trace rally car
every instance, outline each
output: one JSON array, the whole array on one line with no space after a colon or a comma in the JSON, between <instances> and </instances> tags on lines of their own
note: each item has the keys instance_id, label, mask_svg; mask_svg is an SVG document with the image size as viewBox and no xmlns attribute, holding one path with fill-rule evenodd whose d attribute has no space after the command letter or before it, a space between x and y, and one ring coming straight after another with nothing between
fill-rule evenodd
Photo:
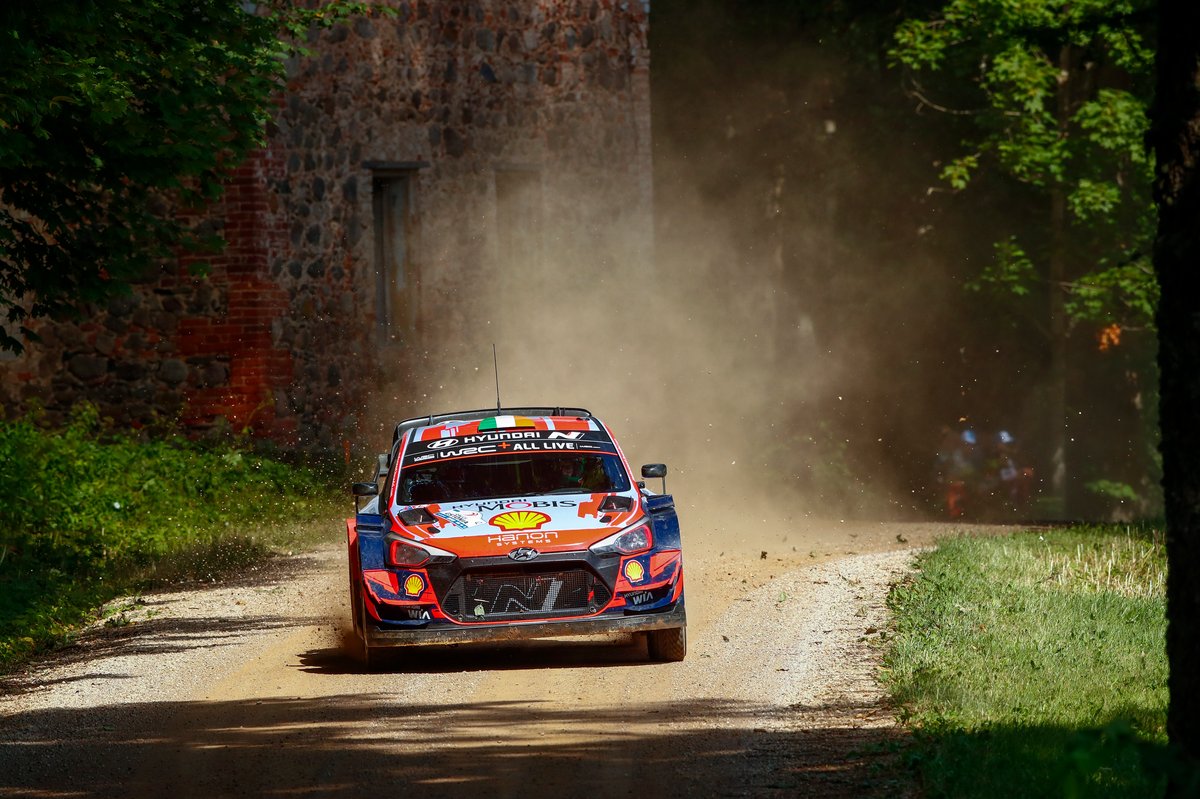
<instances>
[{"instance_id":1,"label":"rally car","mask_svg":"<svg viewBox=\"0 0 1200 799\"><path fill-rule=\"evenodd\" d=\"M673 498L665 493L666 465L652 463L641 468L642 478L662 478L663 493L655 494L633 478L627 460L606 426L585 409L538 407L464 411L404 420L396 426L390 452L379 456L374 482L354 484L356 514L346 523L349 564L349 595L357 655L368 663L379 648L611 633L635 633L645 636L649 657L662 661L682 661L687 651L681 536Z\"/></svg>"}]
</instances>

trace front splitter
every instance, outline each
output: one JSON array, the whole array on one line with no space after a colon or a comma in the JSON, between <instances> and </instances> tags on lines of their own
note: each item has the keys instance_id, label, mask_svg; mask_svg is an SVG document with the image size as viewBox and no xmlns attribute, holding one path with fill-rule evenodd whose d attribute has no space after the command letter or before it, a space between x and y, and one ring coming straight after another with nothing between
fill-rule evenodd
<instances>
[{"instance_id":1,"label":"front splitter","mask_svg":"<svg viewBox=\"0 0 1200 799\"><path fill-rule=\"evenodd\" d=\"M671 611L608 618L602 617L548 621L519 622L413 629L381 629L369 624L366 632L366 644L371 647L383 647L508 641L581 635L599 635L613 633L630 633L686 627L685 605L680 600Z\"/></svg>"}]
</instances>

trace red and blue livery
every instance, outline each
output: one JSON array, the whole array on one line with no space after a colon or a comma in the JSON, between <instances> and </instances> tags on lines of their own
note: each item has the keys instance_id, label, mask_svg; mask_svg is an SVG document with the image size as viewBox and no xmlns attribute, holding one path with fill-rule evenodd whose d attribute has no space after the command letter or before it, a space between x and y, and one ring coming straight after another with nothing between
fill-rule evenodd
<instances>
[{"instance_id":1,"label":"red and blue livery","mask_svg":"<svg viewBox=\"0 0 1200 799\"><path fill-rule=\"evenodd\" d=\"M356 644L364 661L384 647L616 633L642 634L652 660L679 661L687 654L681 533L672 496L654 493L633 478L629 465L607 426L583 408L528 407L455 412L406 420L397 424L390 452L380 456L375 482L354 484L355 497L367 500L347 522L350 600ZM666 478L665 464L642 466L642 478Z\"/></svg>"}]
</instances>

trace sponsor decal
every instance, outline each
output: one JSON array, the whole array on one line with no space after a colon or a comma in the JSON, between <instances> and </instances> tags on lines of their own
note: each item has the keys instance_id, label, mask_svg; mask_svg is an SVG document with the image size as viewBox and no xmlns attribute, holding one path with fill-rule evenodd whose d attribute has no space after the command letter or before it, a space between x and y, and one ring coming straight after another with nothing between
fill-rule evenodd
<instances>
[{"instance_id":1,"label":"sponsor decal","mask_svg":"<svg viewBox=\"0 0 1200 799\"><path fill-rule=\"evenodd\" d=\"M575 500L537 500L527 501L521 500L508 501L486 502L471 503L471 506L482 512L501 510L544 509L553 508L574 508L579 503Z\"/></svg>"},{"instance_id":2,"label":"sponsor decal","mask_svg":"<svg viewBox=\"0 0 1200 799\"><path fill-rule=\"evenodd\" d=\"M627 579L632 583L640 582L645 576L645 568L638 560L631 560L626 563L624 571Z\"/></svg>"},{"instance_id":3,"label":"sponsor decal","mask_svg":"<svg viewBox=\"0 0 1200 799\"><path fill-rule=\"evenodd\" d=\"M615 445L603 431L518 429L481 429L477 432L447 436L443 431L442 437L412 442L405 452L403 460L404 466L435 459L444 459L470 456L522 452L583 452L616 455Z\"/></svg>"},{"instance_id":4,"label":"sponsor decal","mask_svg":"<svg viewBox=\"0 0 1200 799\"><path fill-rule=\"evenodd\" d=\"M466 529L484 524L484 520L482 514L476 511L462 510L449 510L436 513L437 518L448 524L460 529Z\"/></svg>"},{"instance_id":5,"label":"sponsor decal","mask_svg":"<svg viewBox=\"0 0 1200 799\"><path fill-rule=\"evenodd\" d=\"M425 588L424 581L418 574L410 574L405 580L403 586L405 594L412 596L419 596Z\"/></svg>"},{"instance_id":6,"label":"sponsor decal","mask_svg":"<svg viewBox=\"0 0 1200 799\"><path fill-rule=\"evenodd\" d=\"M519 442L511 445L513 451L566 451L599 449L599 446L583 444L571 441L561 441L557 442L545 441L534 441L530 442ZM504 443L497 445L503 449L508 449Z\"/></svg>"},{"instance_id":7,"label":"sponsor decal","mask_svg":"<svg viewBox=\"0 0 1200 799\"><path fill-rule=\"evenodd\" d=\"M522 547L510 551L507 556L514 561L524 562L529 561L537 558L540 553L535 549L527 547Z\"/></svg>"},{"instance_id":8,"label":"sponsor decal","mask_svg":"<svg viewBox=\"0 0 1200 799\"><path fill-rule=\"evenodd\" d=\"M431 452L419 454L414 453L405 460L410 464L422 460L430 460L431 456L437 459L448 459L474 455L503 454L511 452L543 452L574 451L599 452L603 454L613 454L612 451L597 443L562 441L555 442L543 441L512 442L502 442L495 444L483 444L464 446L453 449L436 449Z\"/></svg>"},{"instance_id":9,"label":"sponsor decal","mask_svg":"<svg viewBox=\"0 0 1200 799\"><path fill-rule=\"evenodd\" d=\"M626 594L625 597L627 604L638 605L647 603L653 599L653 593L649 590Z\"/></svg>"},{"instance_id":10,"label":"sponsor decal","mask_svg":"<svg viewBox=\"0 0 1200 799\"><path fill-rule=\"evenodd\" d=\"M434 450L434 454L437 459L446 459L470 455L491 454L497 452L496 445L483 445L481 446L467 446L456 449L446 449Z\"/></svg>"},{"instance_id":11,"label":"sponsor decal","mask_svg":"<svg viewBox=\"0 0 1200 799\"><path fill-rule=\"evenodd\" d=\"M497 547L541 544L546 545L554 543L558 537L558 532L547 531L543 532L506 533L488 536L487 542Z\"/></svg>"},{"instance_id":12,"label":"sponsor decal","mask_svg":"<svg viewBox=\"0 0 1200 799\"><path fill-rule=\"evenodd\" d=\"M536 530L549 521L551 517L538 511L520 510L514 510L496 515L489 520L489 524L497 527L506 532L515 531Z\"/></svg>"},{"instance_id":13,"label":"sponsor decal","mask_svg":"<svg viewBox=\"0 0 1200 799\"><path fill-rule=\"evenodd\" d=\"M468 444L518 440L527 439L537 439L541 434L537 431L520 431L516 432L501 432L481 434L467 435L463 437L463 443Z\"/></svg>"}]
</instances>

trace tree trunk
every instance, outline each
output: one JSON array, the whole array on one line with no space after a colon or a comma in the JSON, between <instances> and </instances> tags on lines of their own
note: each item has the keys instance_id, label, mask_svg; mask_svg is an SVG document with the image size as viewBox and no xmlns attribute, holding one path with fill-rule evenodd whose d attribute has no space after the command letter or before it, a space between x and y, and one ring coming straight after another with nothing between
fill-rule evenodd
<instances>
[{"instance_id":1,"label":"tree trunk","mask_svg":"<svg viewBox=\"0 0 1200 799\"><path fill-rule=\"evenodd\" d=\"M1157 57L1157 86L1151 136L1158 162L1155 190L1160 219L1153 258L1162 293L1158 311L1161 443L1168 565L1167 600L1167 648L1170 672L1168 738L1193 768L1200 766L1200 169L1200 3L1159 0L1160 39ZM1181 797L1188 790L1179 774L1172 779L1168 794Z\"/></svg>"},{"instance_id":2,"label":"tree trunk","mask_svg":"<svg viewBox=\"0 0 1200 799\"><path fill-rule=\"evenodd\" d=\"M1063 187L1056 186L1051 189L1051 249L1049 257L1049 343L1050 349L1049 382L1046 411L1051 429L1050 447L1051 453L1050 492L1056 501L1063 517L1070 517L1067 484L1067 455L1066 448L1068 439L1067 382L1067 330L1063 286L1066 274L1066 196Z\"/></svg>"},{"instance_id":3,"label":"tree trunk","mask_svg":"<svg viewBox=\"0 0 1200 799\"><path fill-rule=\"evenodd\" d=\"M1067 442L1069 438L1067 400L1067 329L1064 291L1067 275L1068 242L1066 188L1059 182L1055 182L1050 189L1050 211L1051 233L1049 260L1049 313L1050 356L1047 413L1051 427L1050 447L1052 455L1050 478L1051 495L1058 501L1062 515L1069 516L1067 482ZM1060 77L1056 93L1056 116L1061 135L1067 138L1071 112L1072 47L1064 44L1059 53Z\"/></svg>"}]
</instances>

